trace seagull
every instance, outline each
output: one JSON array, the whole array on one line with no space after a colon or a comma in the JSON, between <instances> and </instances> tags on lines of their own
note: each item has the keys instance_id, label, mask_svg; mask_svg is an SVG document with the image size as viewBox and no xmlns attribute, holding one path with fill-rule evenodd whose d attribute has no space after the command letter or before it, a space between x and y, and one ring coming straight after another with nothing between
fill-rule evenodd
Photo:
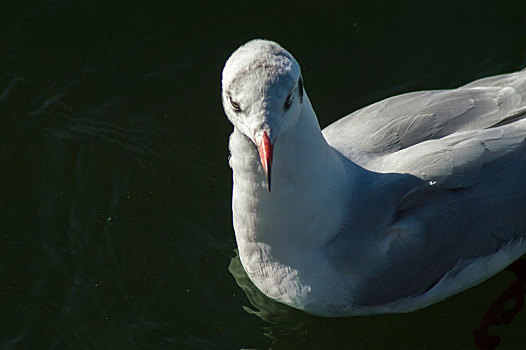
<instances>
[{"instance_id":1,"label":"seagull","mask_svg":"<svg viewBox=\"0 0 526 350\"><path fill-rule=\"evenodd\" d=\"M225 113L234 128L229 140L229 163L233 173L232 213L234 229L241 263L254 285L270 298L313 315L331 317L408 312L423 308L485 281L522 256L526 251L526 70L480 79L456 89L414 92L391 97L351 113L322 130L305 89L300 66L291 54L275 42L257 39L242 45L228 58L222 73L222 101Z\"/></svg>"}]
</instances>

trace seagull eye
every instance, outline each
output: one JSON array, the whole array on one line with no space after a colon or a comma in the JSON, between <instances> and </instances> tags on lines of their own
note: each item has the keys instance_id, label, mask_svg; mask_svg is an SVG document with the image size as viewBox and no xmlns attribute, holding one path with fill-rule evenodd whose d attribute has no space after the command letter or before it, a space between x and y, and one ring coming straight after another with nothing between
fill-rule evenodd
<instances>
[{"instance_id":1,"label":"seagull eye","mask_svg":"<svg viewBox=\"0 0 526 350\"><path fill-rule=\"evenodd\" d=\"M291 105L293 99L293 95L291 91L287 97L285 101L284 107L285 111L289 109Z\"/></svg>"},{"instance_id":2,"label":"seagull eye","mask_svg":"<svg viewBox=\"0 0 526 350\"><path fill-rule=\"evenodd\" d=\"M237 113L241 112L241 108L239 104L233 101L232 97L230 96L229 95L229 100L232 107L236 113Z\"/></svg>"}]
</instances>

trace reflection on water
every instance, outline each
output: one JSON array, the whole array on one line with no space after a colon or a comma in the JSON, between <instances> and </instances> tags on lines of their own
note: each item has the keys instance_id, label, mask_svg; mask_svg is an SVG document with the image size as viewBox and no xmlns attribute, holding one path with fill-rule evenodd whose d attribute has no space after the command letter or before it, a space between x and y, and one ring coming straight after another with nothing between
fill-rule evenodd
<instances>
[{"instance_id":1,"label":"reflection on water","mask_svg":"<svg viewBox=\"0 0 526 350\"><path fill-rule=\"evenodd\" d=\"M443 349L465 349L474 348L473 332L484 318L486 310L499 295L515 278L510 272L504 272L487 282L468 291L440 303L419 311L406 314L378 315L343 318L327 318L312 316L277 302L261 293L248 277L243 268L236 251L236 256L230 261L229 270L239 287L244 291L252 306L243 306L247 313L258 317L268 323L264 327L265 335L272 340L272 349L311 349L319 348L320 344L329 344L335 348L357 349L420 348ZM490 328L491 333L500 335L503 343L499 349L521 349L523 343L514 335L526 319L526 313L519 313L512 324ZM526 342L526 335L520 339Z\"/></svg>"}]
</instances>

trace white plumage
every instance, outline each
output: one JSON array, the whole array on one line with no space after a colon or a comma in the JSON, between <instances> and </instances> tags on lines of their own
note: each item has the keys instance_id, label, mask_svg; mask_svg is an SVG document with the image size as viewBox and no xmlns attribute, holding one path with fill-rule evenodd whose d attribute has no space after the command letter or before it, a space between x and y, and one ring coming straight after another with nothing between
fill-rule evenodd
<instances>
[{"instance_id":1,"label":"white plumage","mask_svg":"<svg viewBox=\"0 0 526 350\"><path fill-rule=\"evenodd\" d=\"M287 51L274 42L255 40L240 47L228 60L223 71L222 90L224 109L234 128L230 141L230 165L233 171L233 221L241 261L249 277L262 292L279 301L312 314L334 316L411 311L432 304L481 282L498 272L526 252L526 106L526 71L482 79L453 90L415 92L386 99L348 115L321 131L303 84L299 65Z\"/></svg>"}]
</instances>

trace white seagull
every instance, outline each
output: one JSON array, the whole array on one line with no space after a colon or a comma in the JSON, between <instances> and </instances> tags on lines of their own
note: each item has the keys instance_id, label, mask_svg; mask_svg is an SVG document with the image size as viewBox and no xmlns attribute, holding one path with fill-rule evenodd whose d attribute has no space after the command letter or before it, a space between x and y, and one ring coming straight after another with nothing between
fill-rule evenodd
<instances>
[{"instance_id":1,"label":"white seagull","mask_svg":"<svg viewBox=\"0 0 526 350\"><path fill-rule=\"evenodd\" d=\"M235 129L230 137L230 165L233 171L233 223L241 262L252 282L266 295L278 301L311 314L331 317L383 313L409 312L429 305L483 282L526 253L526 70L482 79L456 89L415 92L392 97L356 111L322 130L304 88L299 64L288 51L273 41L253 40L238 48L227 61L222 74L222 99L225 112Z\"/></svg>"}]
</instances>

